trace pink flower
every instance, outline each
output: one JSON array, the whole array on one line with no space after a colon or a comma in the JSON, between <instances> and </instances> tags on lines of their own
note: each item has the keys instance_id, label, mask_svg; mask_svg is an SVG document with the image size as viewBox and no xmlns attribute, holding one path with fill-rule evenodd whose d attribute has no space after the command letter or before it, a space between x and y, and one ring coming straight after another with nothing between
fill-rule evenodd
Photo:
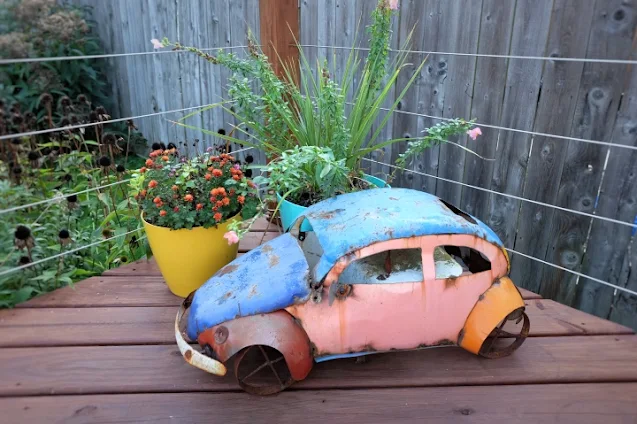
<instances>
[{"instance_id":1,"label":"pink flower","mask_svg":"<svg viewBox=\"0 0 637 424\"><path fill-rule=\"evenodd\" d=\"M240 170L241 168L240 164L236 163L238 164L234 164L233 167L235 169Z\"/></svg>"},{"instance_id":2,"label":"pink flower","mask_svg":"<svg viewBox=\"0 0 637 424\"><path fill-rule=\"evenodd\" d=\"M239 238L235 231L229 231L224 234L224 238L228 241L228 245L231 245L239 242Z\"/></svg>"},{"instance_id":3,"label":"pink flower","mask_svg":"<svg viewBox=\"0 0 637 424\"><path fill-rule=\"evenodd\" d=\"M482 132L480 128L478 127L474 127L476 128L471 129L466 132L469 137L473 140L476 140L478 136L482 135Z\"/></svg>"},{"instance_id":4,"label":"pink flower","mask_svg":"<svg viewBox=\"0 0 637 424\"><path fill-rule=\"evenodd\" d=\"M151 42L153 45L154 49L160 49L166 47L157 39L152 39Z\"/></svg>"},{"instance_id":5,"label":"pink flower","mask_svg":"<svg viewBox=\"0 0 637 424\"><path fill-rule=\"evenodd\" d=\"M398 8L399 0L389 0L389 8L392 10L398 10Z\"/></svg>"}]
</instances>

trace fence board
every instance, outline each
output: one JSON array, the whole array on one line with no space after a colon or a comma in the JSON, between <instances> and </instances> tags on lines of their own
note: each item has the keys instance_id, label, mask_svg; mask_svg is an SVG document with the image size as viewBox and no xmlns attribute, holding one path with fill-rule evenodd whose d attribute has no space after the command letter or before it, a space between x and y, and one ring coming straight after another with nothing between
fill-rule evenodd
<instances>
[{"instance_id":1,"label":"fence board","mask_svg":"<svg viewBox=\"0 0 637 424\"><path fill-rule=\"evenodd\" d=\"M625 66L594 63L585 63L579 89L575 114L570 135L581 138L610 141L616 116L625 82ZM570 141L565 152L564 167L559 185L556 204L574 210L593 213L608 151L606 146ZM618 14L617 10L628 9L621 0L597 0L595 4L594 17L589 36L586 57L597 58L630 59L637 15L633 13ZM571 269L580 270L583 255L586 248L591 219L567 212L555 211L550 231L551 237L546 260ZM574 284L579 277L557 269L545 267L542 271L540 290L545 297L572 304L576 291L582 289ZM626 227L619 230L615 224L614 231L629 231ZM621 155L625 152L614 152Z\"/></svg>"},{"instance_id":2,"label":"fence board","mask_svg":"<svg viewBox=\"0 0 637 424\"><path fill-rule=\"evenodd\" d=\"M468 117L485 124L498 125L503 113L502 109L507 77L508 61L497 58L477 58L474 86L471 102L471 111ZM485 54L509 54L510 50L512 27L515 9L515 1L504 2L496 0L483 0L478 53ZM467 154L465 159L464 182L481 187L490 187L495 161L485 161L471 154ZM488 193L464 187L462 192L461 209L487 222L489 218L489 197ZM485 127L481 129L483 134L477 142L467 141L467 147L486 158L495 158L498 142L499 131Z\"/></svg>"},{"instance_id":3,"label":"fence board","mask_svg":"<svg viewBox=\"0 0 637 424\"><path fill-rule=\"evenodd\" d=\"M534 127L534 131L569 136L576 105L577 93L584 64L576 62L559 62L547 61L544 65L541 94L539 98ZM576 57L585 57L587 36L591 24L594 3L569 0L555 0L551 18L551 27L545 52L545 56ZM567 144L563 140L547 137L535 137L528 164L523 197L552 204L557 200L558 183L562 174ZM552 240L551 221L554 216L554 209L523 202L521 206L515 249L524 253L543 259ZM525 259L518 255L512 261L512 275L519 284L536 292L541 286L541 278L544 265Z\"/></svg>"}]
</instances>

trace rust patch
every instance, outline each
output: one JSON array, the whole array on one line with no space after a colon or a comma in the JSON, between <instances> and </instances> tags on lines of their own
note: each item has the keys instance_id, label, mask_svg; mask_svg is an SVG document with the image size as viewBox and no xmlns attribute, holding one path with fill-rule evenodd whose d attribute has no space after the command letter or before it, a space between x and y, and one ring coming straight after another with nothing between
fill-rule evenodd
<instances>
[{"instance_id":1,"label":"rust patch","mask_svg":"<svg viewBox=\"0 0 637 424\"><path fill-rule=\"evenodd\" d=\"M232 292L228 291L230 292L228 292L223 296L227 299L230 298L232 296Z\"/></svg>"},{"instance_id":2,"label":"rust patch","mask_svg":"<svg viewBox=\"0 0 637 424\"><path fill-rule=\"evenodd\" d=\"M258 294L257 286L255 285L253 285L247 297L250 298Z\"/></svg>"},{"instance_id":3,"label":"rust patch","mask_svg":"<svg viewBox=\"0 0 637 424\"><path fill-rule=\"evenodd\" d=\"M543 310L545 310L545 308L543 304L540 302L542 301L536 300L536 302L535 302L538 309Z\"/></svg>"},{"instance_id":4,"label":"rust patch","mask_svg":"<svg viewBox=\"0 0 637 424\"><path fill-rule=\"evenodd\" d=\"M457 345L459 345L460 346L464 337L465 333L464 327L460 332L459 331Z\"/></svg>"},{"instance_id":5,"label":"rust patch","mask_svg":"<svg viewBox=\"0 0 637 424\"><path fill-rule=\"evenodd\" d=\"M390 200L398 201L400 199L393 197L389 197L389 201Z\"/></svg>"},{"instance_id":6,"label":"rust patch","mask_svg":"<svg viewBox=\"0 0 637 424\"><path fill-rule=\"evenodd\" d=\"M483 301L485 297L484 294L482 294L478 297L478 301Z\"/></svg>"},{"instance_id":7,"label":"rust patch","mask_svg":"<svg viewBox=\"0 0 637 424\"><path fill-rule=\"evenodd\" d=\"M270 245L265 245L262 247L262 251L266 253L268 253L274 250L273 249Z\"/></svg>"},{"instance_id":8,"label":"rust patch","mask_svg":"<svg viewBox=\"0 0 637 424\"><path fill-rule=\"evenodd\" d=\"M279 256L274 254L269 256L269 265L270 267L274 267L279 264L280 260Z\"/></svg>"},{"instance_id":9,"label":"rust patch","mask_svg":"<svg viewBox=\"0 0 637 424\"><path fill-rule=\"evenodd\" d=\"M456 288L457 280L456 278L449 278L445 279L445 289Z\"/></svg>"},{"instance_id":10,"label":"rust patch","mask_svg":"<svg viewBox=\"0 0 637 424\"><path fill-rule=\"evenodd\" d=\"M222 276L230 273L233 272L238 269L238 265L234 264L236 265L231 264L224 267L217 273L217 276Z\"/></svg>"},{"instance_id":11,"label":"rust patch","mask_svg":"<svg viewBox=\"0 0 637 424\"><path fill-rule=\"evenodd\" d=\"M192 358L192 352L191 350L187 350L184 354L186 361L190 362Z\"/></svg>"},{"instance_id":12,"label":"rust patch","mask_svg":"<svg viewBox=\"0 0 637 424\"><path fill-rule=\"evenodd\" d=\"M322 212L316 215L315 216L320 219L330 219L334 218L335 215L340 213L344 211L344 209L334 209L336 210Z\"/></svg>"},{"instance_id":13,"label":"rust patch","mask_svg":"<svg viewBox=\"0 0 637 424\"><path fill-rule=\"evenodd\" d=\"M360 352L376 352L377 350L371 344L367 344L363 346L363 350Z\"/></svg>"}]
</instances>

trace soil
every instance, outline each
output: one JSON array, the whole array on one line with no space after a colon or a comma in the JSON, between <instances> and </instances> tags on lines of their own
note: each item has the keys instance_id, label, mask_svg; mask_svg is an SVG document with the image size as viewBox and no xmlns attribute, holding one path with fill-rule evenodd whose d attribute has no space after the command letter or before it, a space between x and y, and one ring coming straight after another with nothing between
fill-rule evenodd
<instances>
[{"instance_id":1,"label":"soil","mask_svg":"<svg viewBox=\"0 0 637 424\"><path fill-rule=\"evenodd\" d=\"M325 200L320 197L318 193L310 192L302 192L297 199L293 202L301 206L308 207L321 201L321 200ZM359 179L355 179L353 183L354 187L351 192L363 190L367 189L373 186L372 184L365 180ZM342 194L345 192L337 193L338 194Z\"/></svg>"}]
</instances>

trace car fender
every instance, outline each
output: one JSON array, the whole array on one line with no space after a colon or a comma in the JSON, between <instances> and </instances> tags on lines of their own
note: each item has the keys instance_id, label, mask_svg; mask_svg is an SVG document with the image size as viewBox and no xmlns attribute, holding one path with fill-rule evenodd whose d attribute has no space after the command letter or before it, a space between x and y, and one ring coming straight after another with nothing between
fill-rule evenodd
<instances>
[{"instance_id":1,"label":"car fender","mask_svg":"<svg viewBox=\"0 0 637 424\"><path fill-rule=\"evenodd\" d=\"M305 331L299 324L287 311L279 310L271 313L240 317L223 323L208 329L200 333L197 340L202 347L210 346L216 357L220 362L225 362L246 347L253 345L264 345L272 347L282 353L293 379L297 381L303 380L309 373L313 365L313 358L310 341Z\"/></svg>"},{"instance_id":2,"label":"car fender","mask_svg":"<svg viewBox=\"0 0 637 424\"><path fill-rule=\"evenodd\" d=\"M524 301L518 289L508 277L503 277L495 282L481 295L470 313L460 334L458 340L458 345L466 350L475 354L478 354L485 340L504 318L517 309L525 307Z\"/></svg>"}]
</instances>

